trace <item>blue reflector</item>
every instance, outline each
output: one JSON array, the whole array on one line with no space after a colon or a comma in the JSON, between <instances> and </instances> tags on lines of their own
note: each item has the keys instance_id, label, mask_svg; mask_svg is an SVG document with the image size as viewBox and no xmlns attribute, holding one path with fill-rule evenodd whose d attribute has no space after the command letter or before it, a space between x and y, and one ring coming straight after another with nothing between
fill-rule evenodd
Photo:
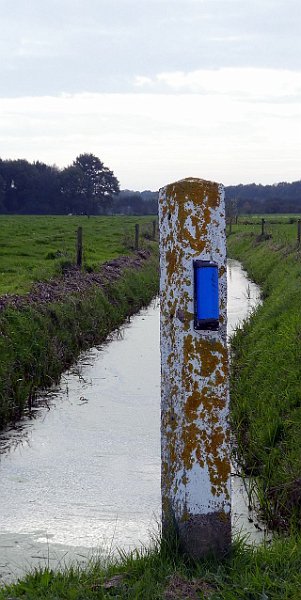
<instances>
[{"instance_id":1,"label":"blue reflector","mask_svg":"<svg viewBox=\"0 0 301 600\"><path fill-rule=\"evenodd\" d=\"M218 266L210 261L194 260L195 281L195 329L218 329L219 311L218 275Z\"/></svg>"}]
</instances>

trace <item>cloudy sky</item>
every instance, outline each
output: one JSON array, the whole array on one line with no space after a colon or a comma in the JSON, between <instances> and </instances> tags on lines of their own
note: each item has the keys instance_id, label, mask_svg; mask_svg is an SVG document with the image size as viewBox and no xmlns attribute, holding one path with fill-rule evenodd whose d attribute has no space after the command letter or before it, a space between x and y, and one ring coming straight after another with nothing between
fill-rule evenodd
<instances>
[{"instance_id":1,"label":"cloudy sky","mask_svg":"<svg viewBox=\"0 0 301 600\"><path fill-rule=\"evenodd\" d=\"M252 182L271 183L301 179L301 0L0 0L1 29L0 50L0 157L40 160L63 167L71 163L80 152L92 152L114 171L124 189L155 189L174 180L189 176L201 177L229 184Z\"/></svg>"}]
</instances>

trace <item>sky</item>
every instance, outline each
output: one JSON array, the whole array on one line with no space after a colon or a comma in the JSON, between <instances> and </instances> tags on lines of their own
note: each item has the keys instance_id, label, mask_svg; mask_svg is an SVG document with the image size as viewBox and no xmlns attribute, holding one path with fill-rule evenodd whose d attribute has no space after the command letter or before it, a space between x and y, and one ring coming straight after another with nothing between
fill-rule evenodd
<instances>
[{"instance_id":1,"label":"sky","mask_svg":"<svg viewBox=\"0 0 301 600\"><path fill-rule=\"evenodd\" d=\"M0 0L0 157L43 161L63 168L71 164L78 154L90 152L99 157L118 177L122 189L153 190L184 177L200 177L229 185L253 182L267 184L301 179L301 0Z\"/></svg>"}]
</instances>

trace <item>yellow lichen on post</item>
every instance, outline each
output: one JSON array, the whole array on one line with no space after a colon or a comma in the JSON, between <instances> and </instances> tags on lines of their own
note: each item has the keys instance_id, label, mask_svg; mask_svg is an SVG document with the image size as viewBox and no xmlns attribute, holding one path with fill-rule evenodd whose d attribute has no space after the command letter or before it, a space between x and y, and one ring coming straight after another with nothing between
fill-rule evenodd
<instances>
[{"instance_id":1,"label":"yellow lichen on post","mask_svg":"<svg viewBox=\"0 0 301 600\"><path fill-rule=\"evenodd\" d=\"M230 477L228 403L228 365L226 335L226 305L227 293L224 194L221 185L199 179L189 178L167 186L159 193L161 327L162 419L162 475L163 535L175 529L185 550L195 559L210 553L222 554L228 550L231 542L230 507ZM196 264L201 266L215 268L218 275L218 318L213 328L204 320L205 325L196 328L196 284L194 268Z\"/></svg>"}]
</instances>

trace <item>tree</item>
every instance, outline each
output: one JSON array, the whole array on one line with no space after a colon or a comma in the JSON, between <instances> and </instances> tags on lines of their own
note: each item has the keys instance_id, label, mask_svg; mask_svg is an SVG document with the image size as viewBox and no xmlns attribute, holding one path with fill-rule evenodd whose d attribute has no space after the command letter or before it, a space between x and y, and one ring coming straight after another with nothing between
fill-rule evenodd
<instances>
[{"instance_id":1,"label":"tree","mask_svg":"<svg viewBox=\"0 0 301 600\"><path fill-rule=\"evenodd\" d=\"M238 214L238 203L237 198L233 198L226 196L225 206L226 212L226 216L230 223L232 223L237 220Z\"/></svg>"},{"instance_id":2,"label":"tree","mask_svg":"<svg viewBox=\"0 0 301 600\"><path fill-rule=\"evenodd\" d=\"M30 212L44 213L48 214L60 212L60 198L61 194L60 185L60 170L54 165L51 166L39 161L33 163L35 171L35 175L34 192L31 203L27 203L27 210Z\"/></svg>"},{"instance_id":3,"label":"tree","mask_svg":"<svg viewBox=\"0 0 301 600\"><path fill-rule=\"evenodd\" d=\"M48 214L55 211L60 197L59 174L57 167L53 166L51 167L41 162L30 163L24 159L10 160L0 161L0 208L1 212L5 212L23 214Z\"/></svg>"},{"instance_id":4,"label":"tree","mask_svg":"<svg viewBox=\"0 0 301 600\"><path fill-rule=\"evenodd\" d=\"M119 192L119 183L113 172L103 165L100 159L92 154L80 154L73 163L73 175L77 183L77 196L79 195L82 201L81 203L85 211L88 215L101 213L106 214L112 204L114 196Z\"/></svg>"},{"instance_id":5,"label":"tree","mask_svg":"<svg viewBox=\"0 0 301 600\"><path fill-rule=\"evenodd\" d=\"M76 214L81 214L85 212L85 208L84 199L81 193L82 177L82 173L78 167L72 166L67 167L60 173L61 193L61 212L67 214L71 213Z\"/></svg>"},{"instance_id":6,"label":"tree","mask_svg":"<svg viewBox=\"0 0 301 600\"><path fill-rule=\"evenodd\" d=\"M6 212L5 205L5 181L1 174L0 175L0 213L4 213Z\"/></svg>"},{"instance_id":7,"label":"tree","mask_svg":"<svg viewBox=\"0 0 301 600\"><path fill-rule=\"evenodd\" d=\"M34 167L26 159L18 159L16 160L6 160L1 162L1 174L5 182L5 200L4 202L7 212L16 213L23 212L34 191L34 186L35 178Z\"/></svg>"}]
</instances>

